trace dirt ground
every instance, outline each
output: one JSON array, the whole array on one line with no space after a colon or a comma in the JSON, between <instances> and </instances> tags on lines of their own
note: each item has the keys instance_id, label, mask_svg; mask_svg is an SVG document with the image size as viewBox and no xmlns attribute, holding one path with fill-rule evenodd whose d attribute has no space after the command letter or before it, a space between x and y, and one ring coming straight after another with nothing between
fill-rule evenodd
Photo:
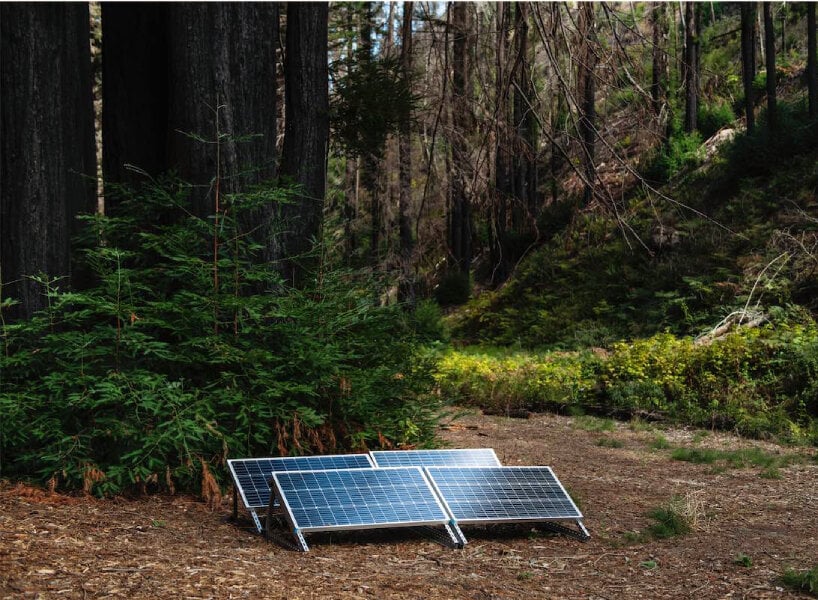
<instances>
[{"instance_id":1,"label":"dirt ground","mask_svg":"<svg viewBox=\"0 0 818 600\"><path fill-rule=\"evenodd\" d=\"M150 497L138 500L68 497L7 483L0 485L0 598L441 598L500 599L523 598L791 598L803 596L782 587L777 578L787 568L806 569L818 565L818 468L813 451L784 448L714 433L704 436L691 430L666 429L662 433L673 446L728 448L759 446L770 452L804 454L804 462L780 469L780 479L761 478L761 468L717 468L672 460L669 449L651 449L656 432L618 422L614 432L587 431L576 418L538 414L527 420L473 414L462 417L441 432L451 447L493 447L504 464L550 465L579 504L592 537L587 543L527 527L463 527L469 543L460 551L402 529L310 535L311 552L299 553L266 541L255 533L246 515L231 523L228 500L213 512L193 497ZM639 541L639 536L652 522L646 513L677 496L696 519L693 533L663 540ZM600 438L619 440L623 447L600 447Z\"/></svg>"}]
</instances>

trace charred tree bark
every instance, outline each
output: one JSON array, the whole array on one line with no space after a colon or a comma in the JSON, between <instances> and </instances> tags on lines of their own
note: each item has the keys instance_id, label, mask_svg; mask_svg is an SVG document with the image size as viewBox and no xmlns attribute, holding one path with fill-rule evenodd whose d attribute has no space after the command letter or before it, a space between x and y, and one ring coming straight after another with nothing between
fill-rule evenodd
<instances>
[{"instance_id":1,"label":"charred tree bark","mask_svg":"<svg viewBox=\"0 0 818 600\"><path fill-rule=\"evenodd\" d=\"M167 31L168 4L156 3L102 2L102 25L104 49L102 53L103 109L102 121L103 149L103 177L106 182L133 184L143 181L143 177L125 166L129 164L153 176L168 170L168 54ZM106 201L106 212L115 208L115 196L110 196Z\"/></svg>"},{"instance_id":2,"label":"charred tree bark","mask_svg":"<svg viewBox=\"0 0 818 600\"><path fill-rule=\"evenodd\" d=\"M467 3L454 3L449 5L452 12L453 46L452 113L452 137L450 141L454 171L451 182L448 222L448 240L450 259L450 271L457 272L468 277L471 268L472 252L471 171L469 146L475 121L471 112L472 84L472 65L471 44L473 40L471 5Z\"/></svg>"},{"instance_id":3,"label":"charred tree bark","mask_svg":"<svg viewBox=\"0 0 818 600\"><path fill-rule=\"evenodd\" d=\"M348 265L352 260L358 246L356 222L358 217L359 191L359 157L347 155L345 159L344 192L344 202L342 210L344 260ZM355 51L354 44L354 38L352 33L355 29L353 17L355 13L350 2L344 5L346 12L346 27L350 33L347 41L346 52L348 57L352 57Z\"/></svg>"},{"instance_id":4,"label":"charred tree bark","mask_svg":"<svg viewBox=\"0 0 818 600\"><path fill-rule=\"evenodd\" d=\"M755 102L753 83L756 73L755 38L756 7L754 3L741 3L741 48L743 85L745 105L746 127L748 133L752 133L755 126L754 108Z\"/></svg>"},{"instance_id":5,"label":"charred tree bark","mask_svg":"<svg viewBox=\"0 0 818 600\"><path fill-rule=\"evenodd\" d=\"M767 115L768 129L774 133L777 129L777 106L776 89L777 85L776 64L776 54L774 24L772 16L772 8L770 2L764 2L763 7L765 36L766 70Z\"/></svg>"},{"instance_id":6,"label":"charred tree bark","mask_svg":"<svg viewBox=\"0 0 818 600\"><path fill-rule=\"evenodd\" d=\"M398 153L399 157L399 187L398 210L399 250L400 271L399 300L414 306L416 299L415 286L412 273L411 261L414 243L409 212L412 196L411 127L411 114L402 114L399 126ZM411 78L413 68L412 25L414 2L404 2L402 19L400 60L403 77L407 79Z\"/></svg>"},{"instance_id":7,"label":"charred tree bark","mask_svg":"<svg viewBox=\"0 0 818 600\"><path fill-rule=\"evenodd\" d=\"M327 148L329 131L328 70L327 58L328 36L328 4L316 2L303 3L293 2L287 4L287 17L285 71L285 134L281 165L281 177L284 182L293 182L297 187L293 203L281 206L280 213L285 230L280 237L280 256L286 259L282 263L282 274L290 283L301 285L313 262L308 255L315 241L320 237L326 184Z\"/></svg>"},{"instance_id":8,"label":"charred tree bark","mask_svg":"<svg viewBox=\"0 0 818 600\"><path fill-rule=\"evenodd\" d=\"M192 184L193 213L203 218L216 213L217 181L222 193L243 190L248 184L271 179L276 175L276 105L275 50L277 42L278 9L276 3L173 3L169 8L170 101L169 110L169 165L178 169L180 176Z\"/></svg>"},{"instance_id":9,"label":"charred tree bark","mask_svg":"<svg viewBox=\"0 0 818 600\"><path fill-rule=\"evenodd\" d=\"M699 71L699 26L700 16L696 1L685 2L685 41L683 65L685 104L684 131L692 134L697 128L699 89L700 82Z\"/></svg>"},{"instance_id":10,"label":"charred tree bark","mask_svg":"<svg viewBox=\"0 0 818 600\"><path fill-rule=\"evenodd\" d=\"M0 8L0 91L0 281L3 298L13 297L21 303L5 314L5 318L26 318L46 305L41 286L28 278L42 273L51 278L64 277L57 285L64 289L72 276L70 237L79 230L76 214L94 212L96 205L96 168L93 114L88 5L79 3L1 3Z\"/></svg>"}]
</instances>

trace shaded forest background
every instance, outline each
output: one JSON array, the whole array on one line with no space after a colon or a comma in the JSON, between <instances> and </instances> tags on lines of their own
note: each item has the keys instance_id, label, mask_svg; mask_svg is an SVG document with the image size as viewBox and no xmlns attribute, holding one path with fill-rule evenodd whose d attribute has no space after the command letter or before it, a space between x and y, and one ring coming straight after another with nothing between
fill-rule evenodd
<instances>
[{"instance_id":1,"label":"shaded forest background","mask_svg":"<svg viewBox=\"0 0 818 600\"><path fill-rule=\"evenodd\" d=\"M453 402L504 412L549 409L679 420L800 443L818 442L818 330L815 326L818 160L815 3L392 3L1 4L0 47L2 74L1 302L3 339L0 444L0 472L101 493L195 485L217 494L227 457L432 444L441 409Z\"/></svg>"}]
</instances>

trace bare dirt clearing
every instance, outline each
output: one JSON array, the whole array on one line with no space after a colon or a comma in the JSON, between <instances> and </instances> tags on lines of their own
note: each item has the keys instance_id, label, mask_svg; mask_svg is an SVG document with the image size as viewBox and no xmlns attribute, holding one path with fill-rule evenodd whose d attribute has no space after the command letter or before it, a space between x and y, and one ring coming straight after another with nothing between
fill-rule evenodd
<instances>
[{"instance_id":1,"label":"bare dirt clearing","mask_svg":"<svg viewBox=\"0 0 818 600\"><path fill-rule=\"evenodd\" d=\"M550 464L582 508L593 539L586 543L521 527L463 528L471 543L459 551L399 530L309 536L312 552L305 554L286 550L255 535L246 516L237 525L228 521L230 510L226 501L217 512L190 497L152 497L134 501L66 497L8 484L0 487L0 598L476 598L790 598L803 596L781 587L776 577L787 568L810 568L818 564L818 470L813 451L788 449L713 433L703 437L682 429L663 430L664 437L674 446L719 448L762 447L766 452L804 455L803 462L780 469L780 479L761 478L762 468L727 468L672 460L669 450L650 447L657 433L618 423L614 432L589 431L575 418L539 414L527 420L475 415L463 417L441 433L453 447L494 447L504 464ZM675 495L696 506L697 526L690 535L662 540L633 541L652 523L647 511L666 504ZM599 446L600 438L615 439L621 447Z\"/></svg>"}]
</instances>

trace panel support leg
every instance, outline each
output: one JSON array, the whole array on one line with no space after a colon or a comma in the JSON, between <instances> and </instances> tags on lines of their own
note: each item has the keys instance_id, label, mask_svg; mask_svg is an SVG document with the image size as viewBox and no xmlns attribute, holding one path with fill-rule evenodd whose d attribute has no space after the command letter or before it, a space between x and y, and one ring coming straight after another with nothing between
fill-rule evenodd
<instances>
[{"instance_id":1,"label":"panel support leg","mask_svg":"<svg viewBox=\"0 0 818 600\"><path fill-rule=\"evenodd\" d=\"M447 530L451 529L450 534L453 538L455 542L456 547L461 548L465 546L468 542L465 536L460 528L456 522L452 519L446 526Z\"/></svg>"},{"instance_id":2,"label":"panel support leg","mask_svg":"<svg viewBox=\"0 0 818 600\"><path fill-rule=\"evenodd\" d=\"M261 522L255 510L250 509L250 513L256 526L258 533L263 533L264 529L262 526Z\"/></svg>"},{"instance_id":3,"label":"panel support leg","mask_svg":"<svg viewBox=\"0 0 818 600\"><path fill-rule=\"evenodd\" d=\"M559 523L551 521L540 523L539 527L554 533L560 534L585 542L589 540L591 536L581 520L577 519L575 521L578 527L578 530L573 529Z\"/></svg>"},{"instance_id":4,"label":"panel support leg","mask_svg":"<svg viewBox=\"0 0 818 600\"><path fill-rule=\"evenodd\" d=\"M294 527L293 532L293 536L295 537L296 543L301 551L305 552L309 552L309 547L300 529Z\"/></svg>"},{"instance_id":5,"label":"panel support leg","mask_svg":"<svg viewBox=\"0 0 818 600\"><path fill-rule=\"evenodd\" d=\"M576 519L576 523L580 531L580 541L584 542L589 540L591 536L581 519Z\"/></svg>"}]
</instances>

